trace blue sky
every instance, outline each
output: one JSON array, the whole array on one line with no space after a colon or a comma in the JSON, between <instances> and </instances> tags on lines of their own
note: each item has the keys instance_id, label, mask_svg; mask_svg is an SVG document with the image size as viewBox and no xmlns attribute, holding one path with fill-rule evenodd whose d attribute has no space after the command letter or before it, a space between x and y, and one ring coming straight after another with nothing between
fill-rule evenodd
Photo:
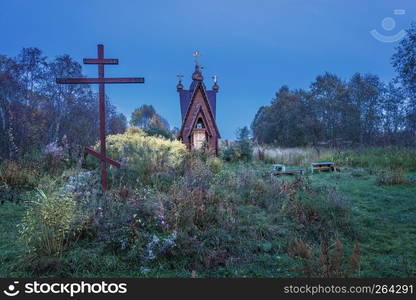
<instances>
[{"instance_id":1,"label":"blue sky","mask_svg":"<svg viewBox=\"0 0 416 300\"><path fill-rule=\"evenodd\" d=\"M346 79L356 72L375 73L387 82L395 75L390 63L390 58L397 43L383 43L372 37L369 32L375 28L382 34L390 36L408 27L412 20L416 20L416 0L366 0L356 1L334 0L258 0L162 1L94 0L74 1L17 0L11 1L1 0L0 5L0 53L15 57L22 47L38 47L50 58L67 53L80 62L85 57L96 57L96 45L102 42L105 46L105 57L120 59L120 65L106 67L106 76L128 77L145 77L147 83L140 85L112 85L107 87L106 91L113 104L128 117L135 108L143 104L150 104L174 126L180 126L179 98L176 89L178 72L184 74L184 84L189 85L194 63L193 53L197 48L201 53L200 62L204 67L203 73L207 87L213 86L211 76L218 75L220 90L217 99L217 122L223 139L233 139L237 128L250 124L259 107L269 104L276 91L285 84L292 88L307 88L317 75L327 71ZM381 22L387 17L395 19L395 27L389 31L384 29ZM88 65L83 68L85 74L90 77L96 76L96 67ZM405 9L405 15L394 15L394 9Z\"/></svg>"}]
</instances>

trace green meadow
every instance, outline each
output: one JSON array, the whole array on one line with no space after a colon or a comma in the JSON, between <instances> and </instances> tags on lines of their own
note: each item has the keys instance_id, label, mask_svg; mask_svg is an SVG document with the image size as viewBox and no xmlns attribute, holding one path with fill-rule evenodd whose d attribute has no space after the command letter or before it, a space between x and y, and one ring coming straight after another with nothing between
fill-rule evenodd
<instances>
[{"instance_id":1,"label":"green meadow","mask_svg":"<svg viewBox=\"0 0 416 300\"><path fill-rule=\"evenodd\" d=\"M332 160L341 172L306 173L302 176L272 176L272 163L284 163L293 168L306 167L317 158L312 149L274 149L275 155L261 160L237 161L215 157L203 152L185 152L180 143L145 136L142 132L131 130L127 133L109 137L109 151L113 157L123 155L128 157L128 166L119 170L111 169L108 192L104 195L100 193L98 167L92 159L83 169L66 169L51 175L35 167L35 162L18 163L6 162L2 163L2 204L0 208L0 277L260 277L414 277L416 273L416 153L410 149L376 148L340 151L328 150L321 154L321 160Z\"/></svg>"}]
</instances>

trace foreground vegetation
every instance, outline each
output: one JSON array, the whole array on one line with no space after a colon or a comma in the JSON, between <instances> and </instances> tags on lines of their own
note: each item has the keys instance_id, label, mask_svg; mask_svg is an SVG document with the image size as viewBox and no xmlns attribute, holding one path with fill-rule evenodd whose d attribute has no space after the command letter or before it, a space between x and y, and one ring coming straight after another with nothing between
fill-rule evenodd
<instances>
[{"instance_id":1,"label":"foreground vegetation","mask_svg":"<svg viewBox=\"0 0 416 300\"><path fill-rule=\"evenodd\" d=\"M341 172L304 175L300 177L270 177L271 162L290 164L290 160L302 153L299 149L281 157L275 157L265 161L237 161L230 159L230 152L242 154L242 150L227 151L227 162L203 152L185 152L182 144L148 136L138 129L131 129L126 134L109 136L108 152L115 158L126 158L120 170L111 169L108 194L100 194L98 174L94 160L88 161L85 169L67 169L62 172L65 161L59 161L57 171L51 171L33 162L3 162L1 167L2 201L0 208L0 277L45 276L83 277L88 276L121 277L288 277L302 276L323 277L407 277L416 275L415 252L416 240L415 207L415 151L408 149L368 149L364 151L328 151L324 153L342 167ZM384 157L377 151L383 151Z\"/></svg>"}]
</instances>

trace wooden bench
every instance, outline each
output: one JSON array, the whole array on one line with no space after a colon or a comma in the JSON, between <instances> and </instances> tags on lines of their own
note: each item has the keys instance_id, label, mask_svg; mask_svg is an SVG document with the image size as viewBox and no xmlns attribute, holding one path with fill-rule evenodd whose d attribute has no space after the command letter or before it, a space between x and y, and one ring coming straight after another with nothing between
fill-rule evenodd
<instances>
[{"instance_id":1,"label":"wooden bench","mask_svg":"<svg viewBox=\"0 0 416 300\"><path fill-rule=\"evenodd\" d=\"M298 169L296 170L282 171L278 172L274 172L273 175L277 176L282 175L291 175L291 176L295 175L299 174L297 175L302 175L304 174L304 170L302 169Z\"/></svg>"},{"instance_id":2,"label":"wooden bench","mask_svg":"<svg viewBox=\"0 0 416 300\"><path fill-rule=\"evenodd\" d=\"M285 165L281 164L274 164L272 165L274 170L275 171L280 172L284 172L286 169Z\"/></svg>"},{"instance_id":3,"label":"wooden bench","mask_svg":"<svg viewBox=\"0 0 416 300\"><path fill-rule=\"evenodd\" d=\"M333 163L331 162L318 162L314 163L311 163L311 172L317 171L321 172L322 171L335 171L335 168Z\"/></svg>"},{"instance_id":4,"label":"wooden bench","mask_svg":"<svg viewBox=\"0 0 416 300\"><path fill-rule=\"evenodd\" d=\"M282 164L273 164L273 171L271 174L275 176L284 175L289 175L304 174L304 170L303 169L287 170L286 171L286 166Z\"/></svg>"}]
</instances>

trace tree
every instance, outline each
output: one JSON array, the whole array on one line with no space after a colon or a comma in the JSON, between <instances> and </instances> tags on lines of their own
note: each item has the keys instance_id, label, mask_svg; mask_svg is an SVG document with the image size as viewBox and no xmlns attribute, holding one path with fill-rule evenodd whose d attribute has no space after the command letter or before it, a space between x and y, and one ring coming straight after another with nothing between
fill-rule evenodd
<instances>
[{"instance_id":1,"label":"tree","mask_svg":"<svg viewBox=\"0 0 416 300\"><path fill-rule=\"evenodd\" d=\"M350 107L346 83L335 75L330 73L326 73L317 77L315 81L311 84L310 91L310 106L315 117L322 125L322 137L332 145L336 145L338 140L345 138L345 133L348 132L348 125L352 123L347 122Z\"/></svg>"},{"instance_id":2,"label":"tree","mask_svg":"<svg viewBox=\"0 0 416 300\"><path fill-rule=\"evenodd\" d=\"M406 37L402 39L399 45L396 49L396 53L392 56L392 64L398 74L397 80L400 82L405 89L408 99L405 104L406 108L406 125L409 138L415 143L416 137L416 22L413 22L407 32Z\"/></svg>"},{"instance_id":3,"label":"tree","mask_svg":"<svg viewBox=\"0 0 416 300\"><path fill-rule=\"evenodd\" d=\"M14 99L20 96L19 94L22 90L17 74L17 67L14 60L0 54L0 146L0 158L15 158L18 154L18 149L15 142L14 115L11 108L11 104Z\"/></svg>"},{"instance_id":4,"label":"tree","mask_svg":"<svg viewBox=\"0 0 416 300\"><path fill-rule=\"evenodd\" d=\"M152 105L148 105L144 104L139 108L134 111L131 116L130 125L138 127L142 129L149 135L157 135L165 137L165 138L174 139L174 135L170 130L169 124L163 117L156 113L156 111Z\"/></svg>"},{"instance_id":5,"label":"tree","mask_svg":"<svg viewBox=\"0 0 416 300\"><path fill-rule=\"evenodd\" d=\"M240 160L249 161L252 159L253 153L253 145L250 139L250 132L247 126L243 127L244 128L239 128L236 132L236 141L232 143L228 146L222 150L221 155L224 160L229 161L236 161Z\"/></svg>"},{"instance_id":6,"label":"tree","mask_svg":"<svg viewBox=\"0 0 416 300\"><path fill-rule=\"evenodd\" d=\"M308 143L312 145L312 146L317 152L319 158L320 156L320 150L319 143L323 138L324 133L324 129L323 125L320 121L315 113L315 106L314 108L315 102L311 94L306 92L304 96L305 102L305 112L303 120L303 124L305 132L305 138Z\"/></svg>"},{"instance_id":7,"label":"tree","mask_svg":"<svg viewBox=\"0 0 416 300\"><path fill-rule=\"evenodd\" d=\"M385 139L386 144L390 145L402 143L399 138L400 133L402 132L405 127L405 98L403 88L397 86L391 81L386 88L382 98L381 108L382 128Z\"/></svg>"},{"instance_id":8,"label":"tree","mask_svg":"<svg viewBox=\"0 0 416 300\"><path fill-rule=\"evenodd\" d=\"M411 93L413 97L416 95L416 22L413 22L410 27L407 31L407 35L401 40L399 45L396 49L396 53L392 57L392 62L393 66L398 74L398 78L405 88Z\"/></svg>"},{"instance_id":9,"label":"tree","mask_svg":"<svg viewBox=\"0 0 416 300\"><path fill-rule=\"evenodd\" d=\"M73 102L74 103L81 98L87 99L89 94L91 91L87 85L71 84L69 85L57 84L54 78L78 77L82 77L82 66L67 55L55 57L57 58L49 64L49 77L47 83L47 97L49 100L48 104L49 104L48 110L52 113L54 117L50 124L49 133L50 142L57 141L62 135L62 129L64 117L70 112L68 110ZM70 124L64 124L68 126Z\"/></svg>"},{"instance_id":10,"label":"tree","mask_svg":"<svg viewBox=\"0 0 416 300\"><path fill-rule=\"evenodd\" d=\"M251 126L253 131L254 136L257 141L262 143L272 143L283 146L294 146L306 143L303 121L306 111L305 103L304 100L305 94L302 90L290 91L287 86L282 86L269 107L261 107L257 113Z\"/></svg>"},{"instance_id":11,"label":"tree","mask_svg":"<svg viewBox=\"0 0 416 300\"><path fill-rule=\"evenodd\" d=\"M406 107L406 101L401 88L392 83L386 86L376 75L355 73L349 81L344 81L334 74L326 73L317 77L308 90L291 90L286 86L281 87L272 101L270 106L262 106L256 114L251 126L255 140L260 143L272 144L291 147L296 146L312 145L319 152L319 147L324 145L331 146L340 146L353 144L360 145L369 145L379 143L401 143L401 136L408 125L404 121L404 107Z\"/></svg>"},{"instance_id":12,"label":"tree","mask_svg":"<svg viewBox=\"0 0 416 300\"><path fill-rule=\"evenodd\" d=\"M89 85L64 85L56 84L56 77L83 77L81 65L68 55L60 56L49 62L38 48L25 48L13 59L0 54L0 158L17 158L31 152L40 152L51 143L67 145L70 158L75 158L81 155L85 146L95 144L98 138L98 97L91 89ZM117 112L107 99L107 133L119 133L124 132L126 125L126 118Z\"/></svg>"},{"instance_id":13,"label":"tree","mask_svg":"<svg viewBox=\"0 0 416 300\"><path fill-rule=\"evenodd\" d=\"M248 161L252 159L253 148L250 139L250 134L249 130L247 126L244 126L244 127L237 130L237 137L236 142L240 155L240 159L242 159Z\"/></svg>"},{"instance_id":14,"label":"tree","mask_svg":"<svg viewBox=\"0 0 416 300\"><path fill-rule=\"evenodd\" d=\"M251 125L251 127L255 140L260 143L264 143L268 144L273 142L273 138L271 126L269 118L270 118L270 114L269 112L270 108L265 106L261 106L257 112L253 121Z\"/></svg>"},{"instance_id":15,"label":"tree","mask_svg":"<svg viewBox=\"0 0 416 300\"><path fill-rule=\"evenodd\" d=\"M348 91L350 115L351 117L349 121L350 127L350 138L361 145L374 143L374 139L379 131L381 124L381 113L382 96L385 89L384 85L380 80L378 76L369 74L363 75L355 73L348 83Z\"/></svg>"},{"instance_id":16,"label":"tree","mask_svg":"<svg viewBox=\"0 0 416 300\"><path fill-rule=\"evenodd\" d=\"M115 113L110 119L108 123L109 123L109 133L112 134L122 134L126 131L127 127L127 119L124 114L120 113Z\"/></svg>"},{"instance_id":17,"label":"tree","mask_svg":"<svg viewBox=\"0 0 416 300\"><path fill-rule=\"evenodd\" d=\"M144 104L133 112L131 117L130 124L132 126L138 127L142 129L146 129L150 124L152 121L153 116L157 114L153 106Z\"/></svg>"}]
</instances>

